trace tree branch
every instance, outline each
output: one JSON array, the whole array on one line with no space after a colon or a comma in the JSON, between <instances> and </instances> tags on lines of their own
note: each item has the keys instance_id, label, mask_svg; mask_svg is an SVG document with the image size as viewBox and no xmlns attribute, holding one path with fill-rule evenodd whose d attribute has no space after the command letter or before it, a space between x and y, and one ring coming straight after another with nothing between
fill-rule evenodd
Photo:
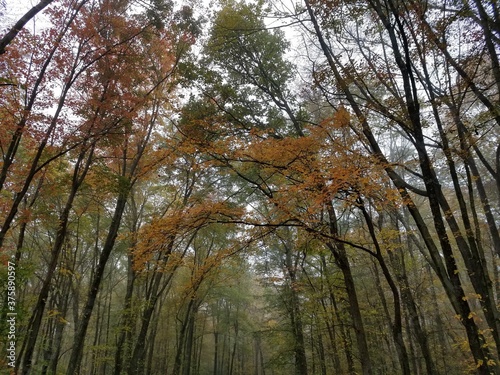
<instances>
[{"instance_id":1,"label":"tree branch","mask_svg":"<svg viewBox=\"0 0 500 375\"><path fill-rule=\"evenodd\" d=\"M33 17L47 6L55 0L41 0L38 4L33 7L17 21L17 23L4 35L0 41L0 55L5 53L5 49L12 41L16 37L19 32Z\"/></svg>"}]
</instances>

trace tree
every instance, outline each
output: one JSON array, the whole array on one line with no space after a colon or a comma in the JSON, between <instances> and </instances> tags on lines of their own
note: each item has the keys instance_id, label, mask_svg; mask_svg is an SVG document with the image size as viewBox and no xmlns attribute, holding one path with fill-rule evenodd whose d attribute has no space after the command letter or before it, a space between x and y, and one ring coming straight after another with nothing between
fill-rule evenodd
<instances>
[{"instance_id":1,"label":"tree","mask_svg":"<svg viewBox=\"0 0 500 375\"><path fill-rule=\"evenodd\" d=\"M222 2L213 14L161 0L141 3L125 0L56 2L45 10L51 21L42 31L21 30L2 57L0 149L3 161L0 172L0 196L2 260L13 254L16 264L17 369L21 373L155 374L231 373L235 375L373 373L499 373L500 342L498 313L500 236L495 216L500 208L498 128L498 6L480 2L309 0L291 7L284 2ZM207 13L209 30L202 39L195 13ZM8 283L0 283L5 302L9 302ZM2 281L8 269L0 267ZM1 332L12 329L2 322Z\"/></svg>"},{"instance_id":2,"label":"tree","mask_svg":"<svg viewBox=\"0 0 500 375\"><path fill-rule=\"evenodd\" d=\"M342 62L327 43L314 10L310 3L306 2L308 13L312 21L318 41L338 86L358 119L364 136L372 149L373 154L377 156L394 184L398 188L420 231L425 240L442 281L458 314L467 318L462 320L467 332L471 349L478 365L479 371L490 371L489 367L493 364L491 355L482 343L485 339L471 318L471 308L464 300L464 289L458 276L454 253L445 226L448 224L453 233L459 250L467 266L474 287L483 298L483 306L490 305L492 292L487 288L490 284L487 267L481 265L482 251L478 249L476 239L472 239L470 234L468 244L461 231L448 202L441 189L436 170L427 149L420 104L421 100L418 94L419 84L426 85L430 92L435 89L429 85L429 80L422 82L420 73L412 62L410 40L412 32L402 20L396 3L390 1L386 6L374 1L370 5L391 41L390 49L386 50L387 54L391 53L391 62L401 75L401 80L383 81L384 87L396 96L401 113L391 113L377 98L370 86L358 84L353 80L352 86L342 73L352 61ZM400 127L402 134L406 135L413 145L420 164L422 182L425 187L425 192L419 191L401 179L391 166L374 135L367 116L361 108L364 98L378 107L381 113ZM444 254L445 265L436 252L437 248L415 205L411 199L408 191L417 193L426 197L433 216L434 227L439 238L439 245ZM491 306L484 309L490 327L496 326L496 307ZM468 217L462 209L462 218L467 227ZM403 91L400 96L393 85L400 85ZM454 180L454 166L450 164L450 174ZM354 90L361 93L361 99L354 95ZM456 192L460 201L461 193L457 186ZM439 117L435 117L436 123L439 129ZM407 8L409 18L413 9ZM446 224L441 212L445 213ZM377 73L377 79L384 77ZM371 70L377 67L368 65Z\"/></svg>"}]
</instances>

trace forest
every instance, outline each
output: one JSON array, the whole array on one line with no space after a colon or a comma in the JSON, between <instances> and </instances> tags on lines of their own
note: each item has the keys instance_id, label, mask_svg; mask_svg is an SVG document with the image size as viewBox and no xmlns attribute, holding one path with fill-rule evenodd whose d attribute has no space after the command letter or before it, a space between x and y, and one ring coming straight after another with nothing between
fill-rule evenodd
<instances>
[{"instance_id":1,"label":"forest","mask_svg":"<svg viewBox=\"0 0 500 375\"><path fill-rule=\"evenodd\" d=\"M16 14L12 0L2 0L0 8L0 374L39 375L419 375L500 374L500 3L496 0L70 0L33 0Z\"/></svg>"}]
</instances>

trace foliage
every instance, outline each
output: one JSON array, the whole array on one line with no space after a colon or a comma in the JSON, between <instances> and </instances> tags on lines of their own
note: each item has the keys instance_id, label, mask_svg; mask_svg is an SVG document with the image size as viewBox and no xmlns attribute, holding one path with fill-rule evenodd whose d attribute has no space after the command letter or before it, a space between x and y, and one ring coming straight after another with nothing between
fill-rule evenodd
<instances>
[{"instance_id":1,"label":"foliage","mask_svg":"<svg viewBox=\"0 0 500 375\"><path fill-rule=\"evenodd\" d=\"M19 30L0 57L0 249L0 291L3 302L9 302L6 261L16 264L16 369L22 374L256 374L481 374L500 373L500 313L498 308L500 239L497 216L500 210L500 163L498 98L500 87L498 7L497 2L306 0L293 5L278 1L220 1L211 8L166 0L137 1L119 0L59 0L38 11L47 22ZM8 303L0 304L0 334L7 335Z\"/></svg>"}]
</instances>

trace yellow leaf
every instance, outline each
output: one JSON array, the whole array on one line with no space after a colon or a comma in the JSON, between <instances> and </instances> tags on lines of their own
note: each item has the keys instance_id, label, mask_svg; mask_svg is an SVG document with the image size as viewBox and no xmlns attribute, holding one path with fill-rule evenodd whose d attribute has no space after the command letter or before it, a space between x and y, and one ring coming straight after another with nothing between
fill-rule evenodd
<instances>
[{"instance_id":1,"label":"yellow leaf","mask_svg":"<svg viewBox=\"0 0 500 375\"><path fill-rule=\"evenodd\" d=\"M333 117L333 123L334 127L339 128L349 125L350 121L350 114L346 109L345 107L341 106L335 113Z\"/></svg>"}]
</instances>

